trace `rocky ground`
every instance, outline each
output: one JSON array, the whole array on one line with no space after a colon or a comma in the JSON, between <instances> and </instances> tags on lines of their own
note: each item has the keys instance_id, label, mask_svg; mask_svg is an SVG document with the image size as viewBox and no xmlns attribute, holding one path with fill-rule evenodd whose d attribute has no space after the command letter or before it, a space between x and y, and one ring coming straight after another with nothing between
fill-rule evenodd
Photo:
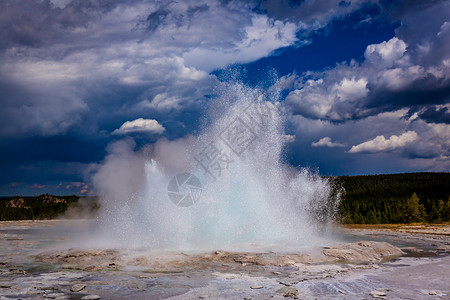
<instances>
[{"instance_id":1,"label":"rocky ground","mask_svg":"<svg viewBox=\"0 0 450 300\"><path fill-rule=\"evenodd\" d=\"M63 226L77 227L77 221L21 221L17 222L0 222L0 299L159 299L163 298L178 299L374 299L450 299L450 288L447 275L450 265L450 226L363 226L342 228L341 242L331 241L328 246L285 251L274 251L236 252L219 250L205 253L181 252L152 252L140 250L94 249L89 250L76 248L58 249L54 245L63 244L67 236Z\"/></svg>"}]
</instances>

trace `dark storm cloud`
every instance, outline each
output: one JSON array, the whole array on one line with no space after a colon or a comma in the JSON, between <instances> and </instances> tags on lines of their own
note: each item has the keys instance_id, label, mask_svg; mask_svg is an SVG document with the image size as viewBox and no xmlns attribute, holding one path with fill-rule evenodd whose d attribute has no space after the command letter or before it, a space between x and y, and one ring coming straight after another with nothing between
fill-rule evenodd
<instances>
[{"instance_id":1,"label":"dark storm cloud","mask_svg":"<svg viewBox=\"0 0 450 300\"><path fill-rule=\"evenodd\" d=\"M419 117L427 122L432 123L441 123L450 124L450 113L448 107L439 107L433 106L435 107L428 107L424 110L419 112Z\"/></svg>"},{"instance_id":2,"label":"dark storm cloud","mask_svg":"<svg viewBox=\"0 0 450 300\"><path fill-rule=\"evenodd\" d=\"M192 18L196 13L200 13L208 11L209 7L207 4L203 4L203 5L189 7L187 11L187 14L189 18Z\"/></svg>"},{"instance_id":3,"label":"dark storm cloud","mask_svg":"<svg viewBox=\"0 0 450 300\"><path fill-rule=\"evenodd\" d=\"M228 63L252 61L268 55L274 50L296 43L296 24L285 22L275 22L266 16L254 14L250 5L239 1L230 3L189 1L176 2L152 1L10 1L0 1L0 99L2 107L0 111L0 137L5 150L0 160L3 181L38 178L44 181L56 179L64 164L71 169L72 164L89 165L89 161L99 161L108 142L121 138L110 134L127 122L141 118L155 120L166 128L163 136L174 139L198 129L198 120L206 103L211 97L217 79L208 73L210 69L224 66ZM192 59L199 58L205 62L204 68L190 64L185 57L188 53ZM139 146L152 140L136 137ZM220 61L207 56L204 52L227 59ZM49 173L39 177L39 169ZM67 181L71 175L60 174ZM73 179L81 180L80 175Z\"/></svg>"},{"instance_id":4,"label":"dark storm cloud","mask_svg":"<svg viewBox=\"0 0 450 300\"><path fill-rule=\"evenodd\" d=\"M342 1L341 0L321 1L314 1L300 0L296 1L290 0L262 0L257 4L255 9L265 13L272 18L282 20L287 19L295 21L305 25L302 29L308 32L312 29L317 29L326 25L332 20L336 18L342 17L360 8L364 5L371 2L364 0Z\"/></svg>"},{"instance_id":5,"label":"dark storm cloud","mask_svg":"<svg viewBox=\"0 0 450 300\"><path fill-rule=\"evenodd\" d=\"M187 17L189 21L189 27L191 23L192 25L193 18L197 17L196 15L203 13L209 10L209 6L207 4L203 4L205 5L193 6L188 8L187 13Z\"/></svg>"},{"instance_id":6,"label":"dark storm cloud","mask_svg":"<svg viewBox=\"0 0 450 300\"><path fill-rule=\"evenodd\" d=\"M395 20L399 20L407 14L414 12L425 10L439 3L445 2L447 0L395 0L391 1L379 1L379 6L384 14Z\"/></svg>"},{"instance_id":7,"label":"dark storm cloud","mask_svg":"<svg viewBox=\"0 0 450 300\"><path fill-rule=\"evenodd\" d=\"M414 81L402 91L378 90L374 91L362 104L364 108L362 115L356 114L353 119L362 118L371 115L375 115L382 112L388 111L392 111L404 108L415 107L419 109L425 105L429 107L427 109L433 110L433 105L440 104L444 104L450 102L450 83L446 86L442 87L438 87L435 80L424 79Z\"/></svg>"},{"instance_id":8,"label":"dark storm cloud","mask_svg":"<svg viewBox=\"0 0 450 300\"><path fill-rule=\"evenodd\" d=\"M206 73L185 67L180 55L197 43L189 39L201 33L186 34L183 41L175 41L165 31L154 37L147 37L140 32L133 31L133 22L137 22L143 6L157 13L149 15L148 23L149 29L154 30L158 27L172 25L155 23L152 18L161 19L166 15L172 19L182 14L171 8L174 13L170 14L168 9L153 4L131 3L122 3L99 1L72 1L61 8L48 1L24 3L11 1L2 3L4 10L1 19L6 26L2 26L3 46L7 48L0 65L0 86L2 106L0 135L20 135L24 137L35 134L44 135L64 134L73 129L87 133L99 125L112 131L129 118L136 118L143 113L148 117L164 116L169 119L178 113L174 110L189 103L194 104L208 93L210 79ZM192 16L207 11L206 6L189 6L176 8ZM35 39L33 43L25 43L17 37L29 36ZM159 94L159 102L152 105L146 105ZM164 103L164 98L169 98L171 102Z\"/></svg>"},{"instance_id":9,"label":"dark storm cloud","mask_svg":"<svg viewBox=\"0 0 450 300\"><path fill-rule=\"evenodd\" d=\"M214 101L218 79L211 71L232 64L243 64L273 55L277 50L305 44L301 36L327 26L337 18L345 19L348 14L367 5L367 1L222 1L163 1L45 0L41 1L5 0L0 2L0 143L6 150L0 151L3 184L12 179L45 185L45 180L55 181L60 175L66 182L83 180L82 169L102 159L106 144L121 137L110 134L127 122L141 118L155 120L165 128L163 136L173 140L199 130L199 120L208 101ZM449 83L448 68L441 62L447 59L449 26L443 20L448 17L442 3L424 6L417 1L408 11L401 2L396 8L403 21L397 32L398 39L408 45L403 49L400 41L380 46L362 65L358 63L340 64L321 72L312 72L291 78L294 88L312 101L303 103L288 97L296 113L313 118L303 122L339 121L345 132L336 138L334 129L327 129L333 141L354 145L382 134L389 136L400 133L389 128L433 133L427 147L434 147L445 132L448 116L447 98ZM416 128L408 128L408 120L397 113L391 121L394 126L383 128L387 133L376 132L372 116L405 107L404 116L411 106L418 106ZM350 122L364 122L367 133L349 140L345 138L352 130ZM315 132L306 145L323 138L321 131L303 128ZM138 147L155 141L135 136ZM327 127L322 123L312 123L318 127ZM346 151L341 146L332 151ZM75 171L64 171L65 165ZM37 182L32 178L42 178L43 182Z\"/></svg>"},{"instance_id":10,"label":"dark storm cloud","mask_svg":"<svg viewBox=\"0 0 450 300\"><path fill-rule=\"evenodd\" d=\"M169 12L167 9L161 8L163 9L158 9L158 10L149 14L146 20L147 24L147 29L148 31L153 32L161 25L166 21L168 14L169 16Z\"/></svg>"},{"instance_id":11,"label":"dark storm cloud","mask_svg":"<svg viewBox=\"0 0 450 300\"><path fill-rule=\"evenodd\" d=\"M354 165L349 170L357 170L353 163L357 162L369 169L373 167L369 162L378 161L376 168L387 170L392 168L378 159L380 153L392 157L389 161L395 161L392 166L405 170L410 169L408 161L418 169L429 170L448 170L450 166L450 129L449 125L450 91L450 3L446 1L401 1L383 5L379 4L384 15L394 20L400 19L401 23L395 32L395 37L378 44L368 45L362 61L343 62L319 72L309 71L300 76L293 74L284 78L290 92L285 102L294 114L293 121L296 134L305 137L305 133L316 127L312 137L302 147L320 139L326 138L348 144L349 148L319 149L317 151L328 152L328 156L340 157L341 169ZM321 168L328 170L327 162L319 157L315 157ZM386 13L394 7L396 12Z\"/></svg>"},{"instance_id":12,"label":"dark storm cloud","mask_svg":"<svg viewBox=\"0 0 450 300\"><path fill-rule=\"evenodd\" d=\"M64 8L60 8L54 5L51 0L37 1L18 0L16 1L5 0L0 2L0 38L2 42L0 46L3 50L15 45L37 47L48 43L57 38L62 38L67 30L87 26L92 19L111 10L117 5L117 1L108 0L70 1Z\"/></svg>"},{"instance_id":13,"label":"dark storm cloud","mask_svg":"<svg viewBox=\"0 0 450 300\"><path fill-rule=\"evenodd\" d=\"M306 73L298 82L297 89L286 98L292 106L295 113L310 117L338 121L362 118L383 112L419 106L450 103L450 24L446 21L450 16L450 2L443 2L422 11L413 10L410 15L405 16L402 24L396 31L398 36L379 44L369 45L365 53L365 61L360 64L356 62L339 64L335 68L316 73L312 72Z\"/></svg>"},{"instance_id":14,"label":"dark storm cloud","mask_svg":"<svg viewBox=\"0 0 450 300\"><path fill-rule=\"evenodd\" d=\"M158 8L154 11L149 14L145 20L146 30L150 32L155 32L160 26L170 24L174 24L178 27L182 26L187 22L191 23L196 14L199 14L208 11L209 7L206 3L201 5L193 6L189 6L186 11L182 13L178 13L172 12L168 9L168 5L164 5Z\"/></svg>"}]
</instances>

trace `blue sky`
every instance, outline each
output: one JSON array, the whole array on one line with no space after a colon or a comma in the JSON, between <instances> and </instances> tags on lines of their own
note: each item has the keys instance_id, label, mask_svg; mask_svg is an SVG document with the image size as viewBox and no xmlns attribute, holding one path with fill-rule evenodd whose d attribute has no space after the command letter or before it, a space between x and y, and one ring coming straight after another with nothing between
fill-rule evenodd
<instances>
[{"instance_id":1,"label":"blue sky","mask_svg":"<svg viewBox=\"0 0 450 300\"><path fill-rule=\"evenodd\" d=\"M203 121L204 107L217 99L217 86L231 71L246 85L270 87L275 72L282 90L281 105L286 111L286 132L290 137L285 150L287 161L294 166L307 166L325 175L346 175L450 170L450 1L312 1L267 0L263 1L99 1L44 0L28 1L6 0L0 2L0 195L53 193L58 194L85 194L93 192L90 179L107 154L111 144L122 139L134 139L138 148L165 140L173 141L197 134Z\"/></svg>"}]
</instances>

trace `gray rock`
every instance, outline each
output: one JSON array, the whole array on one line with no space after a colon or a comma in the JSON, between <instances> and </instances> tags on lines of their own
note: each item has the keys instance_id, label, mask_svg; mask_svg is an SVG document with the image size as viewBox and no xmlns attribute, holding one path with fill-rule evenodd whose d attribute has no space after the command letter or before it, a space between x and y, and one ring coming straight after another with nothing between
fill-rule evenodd
<instances>
[{"instance_id":1,"label":"gray rock","mask_svg":"<svg viewBox=\"0 0 450 300\"><path fill-rule=\"evenodd\" d=\"M84 289L87 286L84 284L76 284L72 286L71 289L72 292L78 292Z\"/></svg>"},{"instance_id":2,"label":"gray rock","mask_svg":"<svg viewBox=\"0 0 450 300\"><path fill-rule=\"evenodd\" d=\"M377 290L373 290L375 291L371 291L370 294L373 298L386 299L387 299L386 296L387 295L386 292Z\"/></svg>"},{"instance_id":3,"label":"gray rock","mask_svg":"<svg viewBox=\"0 0 450 300\"><path fill-rule=\"evenodd\" d=\"M81 300L97 300L101 298L100 296L96 295L88 295L83 297L82 296Z\"/></svg>"},{"instance_id":4,"label":"gray rock","mask_svg":"<svg viewBox=\"0 0 450 300\"><path fill-rule=\"evenodd\" d=\"M264 286L254 285L249 287L252 289L262 289L263 287Z\"/></svg>"},{"instance_id":5,"label":"gray rock","mask_svg":"<svg viewBox=\"0 0 450 300\"><path fill-rule=\"evenodd\" d=\"M278 290L277 291L277 292L285 297L289 297L294 299L298 299L299 297L299 293L298 289L297 289L293 287L289 287L287 286L282 288Z\"/></svg>"},{"instance_id":6,"label":"gray rock","mask_svg":"<svg viewBox=\"0 0 450 300\"><path fill-rule=\"evenodd\" d=\"M47 293L43 295L44 298L55 299L61 298L65 297L65 294L63 293Z\"/></svg>"},{"instance_id":7,"label":"gray rock","mask_svg":"<svg viewBox=\"0 0 450 300\"><path fill-rule=\"evenodd\" d=\"M9 272L13 274L25 275L28 273L24 270L23 270L15 268L11 268L10 267Z\"/></svg>"},{"instance_id":8,"label":"gray rock","mask_svg":"<svg viewBox=\"0 0 450 300\"><path fill-rule=\"evenodd\" d=\"M403 253L401 249L390 244L386 242L365 241L362 241L354 243L339 245L341 246L332 247L323 250L323 254L327 256L331 257L351 263L369 263L380 262L387 258L393 258L401 256Z\"/></svg>"},{"instance_id":9,"label":"gray rock","mask_svg":"<svg viewBox=\"0 0 450 300\"><path fill-rule=\"evenodd\" d=\"M303 281L307 280L303 278L286 278L278 280L277 281L277 282L286 286L291 286L296 284L302 281Z\"/></svg>"}]
</instances>

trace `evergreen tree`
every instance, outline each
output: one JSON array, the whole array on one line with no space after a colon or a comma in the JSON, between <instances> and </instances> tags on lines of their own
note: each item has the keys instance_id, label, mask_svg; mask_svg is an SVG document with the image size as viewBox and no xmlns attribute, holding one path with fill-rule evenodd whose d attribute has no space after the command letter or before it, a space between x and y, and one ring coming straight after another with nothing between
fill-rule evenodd
<instances>
[{"instance_id":1,"label":"evergreen tree","mask_svg":"<svg viewBox=\"0 0 450 300\"><path fill-rule=\"evenodd\" d=\"M422 204L420 204L420 200L417 196L415 192L407 201L405 208L405 215L407 219L408 222L419 222L423 221L423 216L424 208Z\"/></svg>"}]
</instances>

